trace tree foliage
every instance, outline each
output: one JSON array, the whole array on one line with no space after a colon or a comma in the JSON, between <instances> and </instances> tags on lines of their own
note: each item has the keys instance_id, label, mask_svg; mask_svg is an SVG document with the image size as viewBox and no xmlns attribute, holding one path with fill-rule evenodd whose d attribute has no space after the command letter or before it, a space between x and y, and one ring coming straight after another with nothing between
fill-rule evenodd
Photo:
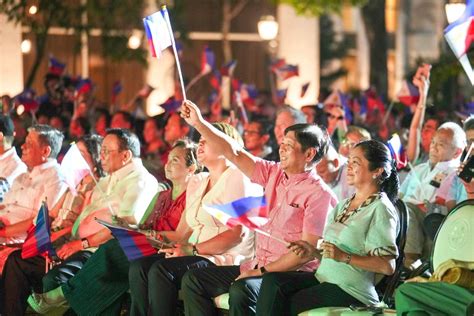
<instances>
[{"instance_id":1,"label":"tree foliage","mask_svg":"<svg viewBox=\"0 0 474 316\"><path fill-rule=\"evenodd\" d=\"M285 4L291 5L299 15L300 14L315 16L319 16L324 14L335 13L339 13L344 5L360 6L366 4L368 0L275 0L276 3Z\"/></svg>"}]
</instances>

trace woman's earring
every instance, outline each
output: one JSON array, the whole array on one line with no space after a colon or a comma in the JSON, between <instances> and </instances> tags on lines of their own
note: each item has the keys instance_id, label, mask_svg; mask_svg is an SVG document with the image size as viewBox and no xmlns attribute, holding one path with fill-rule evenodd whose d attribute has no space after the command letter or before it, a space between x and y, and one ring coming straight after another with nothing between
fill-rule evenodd
<instances>
[{"instance_id":1,"label":"woman's earring","mask_svg":"<svg viewBox=\"0 0 474 316\"><path fill-rule=\"evenodd\" d=\"M374 174L373 176L372 174L372 178L375 180L377 177L378 176Z\"/></svg>"}]
</instances>

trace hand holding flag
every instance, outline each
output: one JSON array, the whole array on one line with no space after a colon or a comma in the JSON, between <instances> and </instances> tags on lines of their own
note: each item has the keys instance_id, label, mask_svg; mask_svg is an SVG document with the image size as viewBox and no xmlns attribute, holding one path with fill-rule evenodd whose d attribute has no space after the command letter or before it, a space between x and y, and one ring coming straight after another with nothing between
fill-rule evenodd
<instances>
[{"instance_id":1,"label":"hand holding flag","mask_svg":"<svg viewBox=\"0 0 474 316\"><path fill-rule=\"evenodd\" d=\"M23 259L25 259L40 255L47 254L49 257L56 256L56 252L52 246L50 235L50 226L47 203L43 202L41 206L37 216L36 225L31 227L28 232L27 237L23 245L21 255Z\"/></svg>"},{"instance_id":2,"label":"hand holding flag","mask_svg":"<svg viewBox=\"0 0 474 316\"><path fill-rule=\"evenodd\" d=\"M130 261L136 260L157 253L156 249L152 247L146 236L140 232L136 230L129 229L124 227L117 226L99 219L96 219L96 221L108 228L111 232L113 236L117 239L124 253Z\"/></svg>"},{"instance_id":3,"label":"hand holding flag","mask_svg":"<svg viewBox=\"0 0 474 316\"><path fill-rule=\"evenodd\" d=\"M204 209L211 215L228 227L233 227L239 225L244 226L256 232L283 243L288 244L287 242L271 235L267 232L261 230L260 228L268 222L268 209L265 196L257 196L255 197L244 197L226 204L205 206Z\"/></svg>"}]
</instances>

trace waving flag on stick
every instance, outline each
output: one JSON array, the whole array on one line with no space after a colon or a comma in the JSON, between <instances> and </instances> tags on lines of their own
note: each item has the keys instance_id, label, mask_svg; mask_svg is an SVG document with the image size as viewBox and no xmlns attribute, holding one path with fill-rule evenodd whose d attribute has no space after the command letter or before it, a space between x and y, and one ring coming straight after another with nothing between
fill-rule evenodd
<instances>
[{"instance_id":1,"label":"waving flag on stick","mask_svg":"<svg viewBox=\"0 0 474 316\"><path fill-rule=\"evenodd\" d=\"M228 227L232 227L240 225L244 226L259 233L286 244L287 242L271 235L267 232L261 230L260 228L268 222L269 218L267 217L268 209L265 196L257 196L255 197L245 197L226 204L208 206L204 206L204 209L211 215Z\"/></svg>"},{"instance_id":2,"label":"waving flag on stick","mask_svg":"<svg viewBox=\"0 0 474 316\"><path fill-rule=\"evenodd\" d=\"M112 234L118 241L124 253L130 261L136 260L157 253L157 249L153 248L145 235L138 231L114 225L110 223L98 219L95 220L110 230Z\"/></svg>"},{"instance_id":3,"label":"waving flag on stick","mask_svg":"<svg viewBox=\"0 0 474 316\"><path fill-rule=\"evenodd\" d=\"M49 257L56 256L56 253L51 243L50 232L50 227L48 211L47 204L43 202L39 211L37 217L36 225L31 227L28 232L27 237L23 245L21 255L23 259L25 259L40 255L47 254Z\"/></svg>"},{"instance_id":4,"label":"waving flag on stick","mask_svg":"<svg viewBox=\"0 0 474 316\"><path fill-rule=\"evenodd\" d=\"M60 76L63 74L66 67L66 64L61 62L52 56L50 56L49 59L48 72Z\"/></svg>"},{"instance_id":5,"label":"waving flag on stick","mask_svg":"<svg viewBox=\"0 0 474 316\"><path fill-rule=\"evenodd\" d=\"M408 106L415 104L417 104L420 98L419 92L417 87L410 83L405 80L402 84L402 88L400 90L397 95L398 100L405 105Z\"/></svg>"},{"instance_id":6,"label":"waving flag on stick","mask_svg":"<svg viewBox=\"0 0 474 316\"><path fill-rule=\"evenodd\" d=\"M145 31L149 43L152 56L159 58L161 55L162 51L172 45L174 55L176 60L176 64L179 76L184 100L187 99L178 53L176 46L168 12L166 7L164 4L161 9L161 10L143 19Z\"/></svg>"},{"instance_id":7,"label":"waving flag on stick","mask_svg":"<svg viewBox=\"0 0 474 316\"><path fill-rule=\"evenodd\" d=\"M391 138L388 140L387 145L392 155L392 156L396 161L398 170L404 168L408 163L407 157L403 148L400 138L398 134L393 134Z\"/></svg>"},{"instance_id":8,"label":"waving flag on stick","mask_svg":"<svg viewBox=\"0 0 474 316\"><path fill-rule=\"evenodd\" d=\"M201 72L199 72L203 75L210 73L214 68L215 64L215 56L213 51L207 46L205 46L201 56Z\"/></svg>"},{"instance_id":9,"label":"waving flag on stick","mask_svg":"<svg viewBox=\"0 0 474 316\"><path fill-rule=\"evenodd\" d=\"M235 60L231 60L231 61L222 66L221 71L222 76L225 76L232 77L237 64L237 61Z\"/></svg>"},{"instance_id":10,"label":"waving flag on stick","mask_svg":"<svg viewBox=\"0 0 474 316\"><path fill-rule=\"evenodd\" d=\"M467 0L465 10L463 14L460 18L449 25L444 31L444 35L449 45L460 62L468 77L472 85L474 85L474 71L470 62L467 56L467 53L474 40L474 0Z\"/></svg>"}]
</instances>

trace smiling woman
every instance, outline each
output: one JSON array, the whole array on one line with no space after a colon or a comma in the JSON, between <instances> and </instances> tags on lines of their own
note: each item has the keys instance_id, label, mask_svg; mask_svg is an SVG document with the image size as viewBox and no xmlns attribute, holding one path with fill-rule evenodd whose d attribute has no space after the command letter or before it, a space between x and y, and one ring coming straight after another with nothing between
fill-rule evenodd
<instances>
[{"instance_id":1,"label":"smiling woman","mask_svg":"<svg viewBox=\"0 0 474 316\"><path fill-rule=\"evenodd\" d=\"M294 315L313 308L325 306L349 306L353 304L371 304L379 302L374 285L374 273L381 273L389 275L393 273L395 261L398 251L395 240L397 235L398 216L392 203L396 198L398 187L398 176L388 148L382 143L372 140L360 142L350 151L348 170L348 183L354 185L356 192L351 198L342 201L330 212L323 234L324 241L321 246L322 253L311 244L302 240L291 243L290 250L307 261L317 258L321 260L320 265L315 274L311 272L291 272L267 273L263 276L263 280L257 304L257 315Z\"/></svg>"}]
</instances>

